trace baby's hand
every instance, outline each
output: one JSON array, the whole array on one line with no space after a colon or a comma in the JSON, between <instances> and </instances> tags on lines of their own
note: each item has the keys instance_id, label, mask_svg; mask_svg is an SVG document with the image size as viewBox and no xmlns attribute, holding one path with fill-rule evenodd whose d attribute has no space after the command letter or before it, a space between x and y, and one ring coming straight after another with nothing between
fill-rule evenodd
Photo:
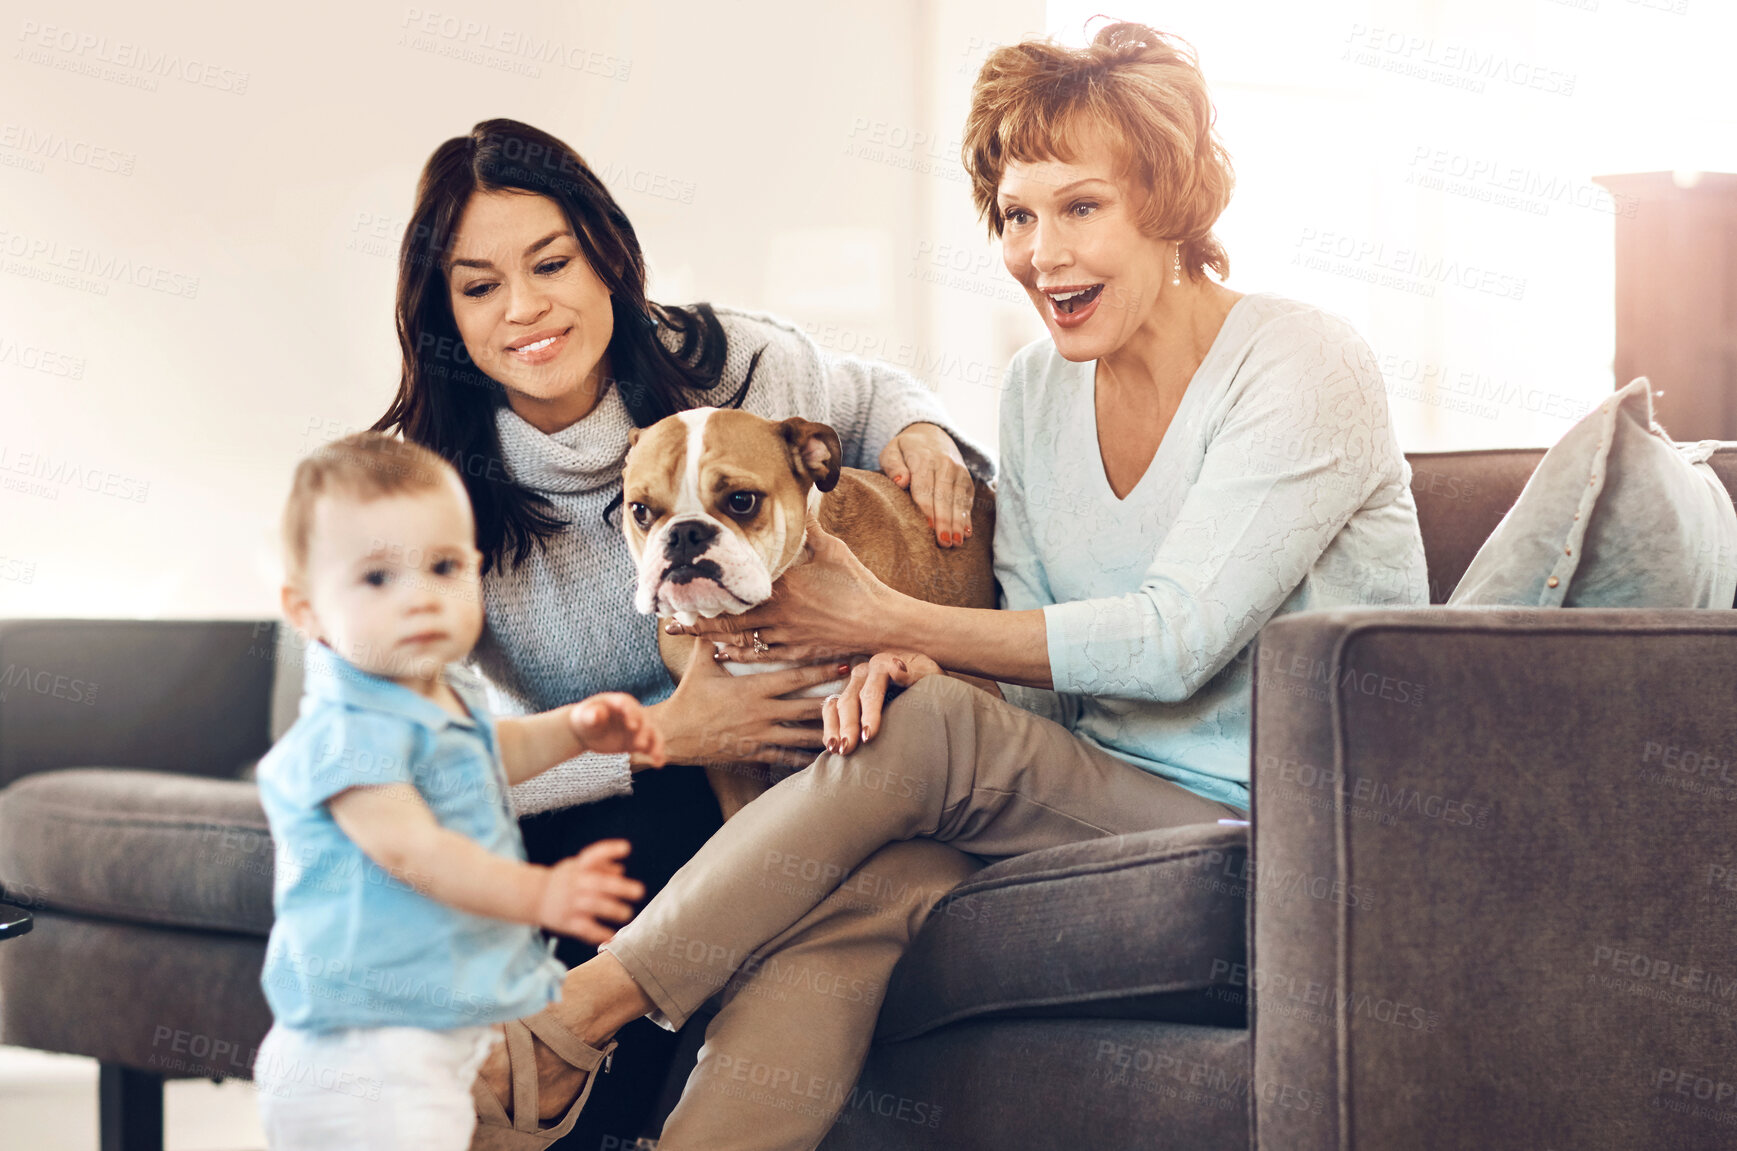
<instances>
[{"instance_id":1,"label":"baby's hand","mask_svg":"<svg viewBox=\"0 0 1737 1151\"><path fill-rule=\"evenodd\" d=\"M551 866L538 911L539 924L557 933L574 936L595 945L612 939L615 931L604 922L624 923L634 914L629 902L644 898L644 884L627 877L621 861L630 853L628 841L617 839L596 842L576 855Z\"/></svg>"},{"instance_id":2,"label":"baby's hand","mask_svg":"<svg viewBox=\"0 0 1737 1151\"><path fill-rule=\"evenodd\" d=\"M633 696L618 692L596 694L572 706L569 711L569 721L575 734L588 751L607 753L640 753L654 766L662 766L665 761L664 742L661 734L651 722L645 710Z\"/></svg>"}]
</instances>

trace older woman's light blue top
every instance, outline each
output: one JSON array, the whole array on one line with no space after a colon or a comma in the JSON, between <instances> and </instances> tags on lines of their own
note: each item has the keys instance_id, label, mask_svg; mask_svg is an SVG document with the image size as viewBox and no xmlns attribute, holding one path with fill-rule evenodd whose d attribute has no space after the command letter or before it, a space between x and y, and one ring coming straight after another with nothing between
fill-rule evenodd
<instances>
[{"instance_id":1,"label":"older woman's light blue top","mask_svg":"<svg viewBox=\"0 0 1737 1151\"><path fill-rule=\"evenodd\" d=\"M1344 320L1306 304L1265 293L1237 299L1191 383L1146 472L1123 500L1115 498L1104 473L1095 415L1095 362L1070 363L1046 339L1021 350L1008 369L1001 403L995 563L1005 609L1043 609L1054 692L1002 685L1010 700L1049 717L1124 760L1216 800L1247 807L1250 761L1251 642L1267 619L1288 612L1353 604L1427 604L1429 586L1408 468L1392 427L1383 381L1368 346ZM1322 691L1321 678L1282 653L1262 650L1263 690ZM1422 700L1417 685L1377 683L1374 688L1400 708Z\"/></svg>"}]
</instances>

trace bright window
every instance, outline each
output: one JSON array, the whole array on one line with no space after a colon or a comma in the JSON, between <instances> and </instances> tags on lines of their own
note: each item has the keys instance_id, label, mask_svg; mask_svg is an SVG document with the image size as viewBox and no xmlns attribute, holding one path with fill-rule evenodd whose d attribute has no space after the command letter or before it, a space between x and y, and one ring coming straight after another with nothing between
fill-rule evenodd
<instances>
[{"instance_id":1,"label":"bright window","mask_svg":"<svg viewBox=\"0 0 1737 1151\"><path fill-rule=\"evenodd\" d=\"M1643 171L1737 170L1737 112L1724 56L1737 29L1737 7L1720 0L1424 0L1366 3L1283 0L1134 0L1113 12L1193 42L1219 111L1219 126L1238 173L1237 191L1218 229L1232 257L1231 287L1298 297L1346 316L1371 342L1386 378L1402 442L1408 450L1549 444L1612 388L1614 213L1637 210L1592 182L1596 175ZM1046 12L1051 35L1082 44L1099 1L1052 0Z\"/></svg>"}]
</instances>

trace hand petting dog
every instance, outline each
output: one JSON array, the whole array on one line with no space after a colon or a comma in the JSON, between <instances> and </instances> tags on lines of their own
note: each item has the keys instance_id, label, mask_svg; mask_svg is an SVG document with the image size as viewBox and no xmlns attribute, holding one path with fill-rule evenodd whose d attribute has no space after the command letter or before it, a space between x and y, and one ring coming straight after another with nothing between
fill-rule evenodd
<instances>
[{"instance_id":1,"label":"hand petting dog","mask_svg":"<svg viewBox=\"0 0 1737 1151\"><path fill-rule=\"evenodd\" d=\"M976 495L975 481L966 466L955 440L937 424L913 423L901 431L881 452L878 462L882 472L907 491L928 520L940 546L959 547L972 533L972 505Z\"/></svg>"},{"instance_id":2,"label":"hand petting dog","mask_svg":"<svg viewBox=\"0 0 1737 1151\"><path fill-rule=\"evenodd\" d=\"M666 634L700 636L721 645L717 659L747 663L760 662L769 658L801 662L835 659L878 647L874 625L885 616L880 606L890 591L844 542L824 530L811 513L806 520L806 562L791 566L776 583L768 600L740 614L697 619L691 627L666 619ZM775 656L763 651L752 642L757 631L762 647L776 647Z\"/></svg>"}]
</instances>

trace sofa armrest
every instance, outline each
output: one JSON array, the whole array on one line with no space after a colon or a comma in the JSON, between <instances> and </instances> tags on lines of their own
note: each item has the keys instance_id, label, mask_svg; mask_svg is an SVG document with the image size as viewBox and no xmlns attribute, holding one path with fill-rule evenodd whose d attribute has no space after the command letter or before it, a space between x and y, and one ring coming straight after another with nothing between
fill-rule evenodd
<instances>
[{"instance_id":1,"label":"sofa armrest","mask_svg":"<svg viewBox=\"0 0 1737 1151\"><path fill-rule=\"evenodd\" d=\"M1510 609L1343 609L1281 617L1262 630L1255 660L1251 995L1256 1146L1291 1151L1333 1148L1727 1147L1737 1126L1737 1075L1731 1059L1737 988L1737 612Z\"/></svg>"},{"instance_id":2,"label":"sofa armrest","mask_svg":"<svg viewBox=\"0 0 1737 1151\"><path fill-rule=\"evenodd\" d=\"M279 624L275 621L0 619L0 787L33 772L79 766L112 766L231 778L270 749Z\"/></svg>"}]
</instances>

